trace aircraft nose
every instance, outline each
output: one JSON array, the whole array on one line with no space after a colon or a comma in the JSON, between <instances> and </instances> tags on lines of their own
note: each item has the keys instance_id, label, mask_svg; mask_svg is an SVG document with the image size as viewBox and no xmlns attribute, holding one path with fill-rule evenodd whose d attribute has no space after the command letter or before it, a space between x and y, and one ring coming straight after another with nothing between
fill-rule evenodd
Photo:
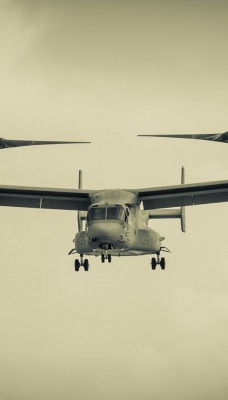
<instances>
[{"instance_id":1,"label":"aircraft nose","mask_svg":"<svg viewBox=\"0 0 228 400\"><path fill-rule=\"evenodd\" d=\"M90 244L94 247L99 246L103 244L109 244L115 247L116 243L125 241L125 236L123 231L123 227L121 224L114 222L96 222L91 225L88 229L88 235Z\"/></svg>"}]
</instances>

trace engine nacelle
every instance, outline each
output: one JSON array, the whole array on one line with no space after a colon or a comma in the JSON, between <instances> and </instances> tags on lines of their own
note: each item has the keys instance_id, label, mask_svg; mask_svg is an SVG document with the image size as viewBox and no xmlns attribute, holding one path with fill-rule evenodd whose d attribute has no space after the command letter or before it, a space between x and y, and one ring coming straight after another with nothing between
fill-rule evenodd
<instances>
[{"instance_id":1,"label":"engine nacelle","mask_svg":"<svg viewBox=\"0 0 228 400\"><path fill-rule=\"evenodd\" d=\"M186 232L186 225L185 210L185 206L181 206L180 208L176 209L158 209L146 211L144 211L144 213L148 213L148 219L165 219L180 218L181 222L181 228L182 232ZM185 174L184 167L182 167L181 174L181 184L185 184Z\"/></svg>"}]
</instances>

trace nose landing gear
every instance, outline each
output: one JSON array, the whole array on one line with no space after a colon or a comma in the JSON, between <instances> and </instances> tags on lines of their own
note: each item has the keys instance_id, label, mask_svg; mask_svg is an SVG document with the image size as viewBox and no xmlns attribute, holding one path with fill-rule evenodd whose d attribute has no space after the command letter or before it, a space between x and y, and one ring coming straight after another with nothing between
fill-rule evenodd
<instances>
[{"instance_id":1,"label":"nose landing gear","mask_svg":"<svg viewBox=\"0 0 228 400\"><path fill-rule=\"evenodd\" d=\"M78 272L81 266L83 266L85 271L87 272L89 269L89 263L88 259L85 259L84 261L83 254L80 255L80 260L78 259L75 260L75 271Z\"/></svg>"},{"instance_id":2,"label":"nose landing gear","mask_svg":"<svg viewBox=\"0 0 228 400\"><path fill-rule=\"evenodd\" d=\"M104 263L106 259L107 259L110 264L112 260L112 258L111 254L106 254L102 253L101 256L101 262Z\"/></svg>"}]
</instances>

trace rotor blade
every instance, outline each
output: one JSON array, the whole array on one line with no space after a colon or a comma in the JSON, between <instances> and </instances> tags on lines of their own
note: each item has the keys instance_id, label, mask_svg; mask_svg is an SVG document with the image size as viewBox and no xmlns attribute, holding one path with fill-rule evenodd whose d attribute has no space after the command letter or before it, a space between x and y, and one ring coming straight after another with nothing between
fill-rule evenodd
<instances>
[{"instance_id":1,"label":"rotor blade","mask_svg":"<svg viewBox=\"0 0 228 400\"><path fill-rule=\"evenodd\" d=\"M0 138L0 149L10 148L15 147L30 146L37 145L41 145L60 144L83 144L90 143L92 142L74 141L41 141L21 140L10 140L2 138Z\"/></svg>"},{"instance_id":2,"label":"rotor blade","mask_svg":"<svg viewBox=\"0 0 228 400\"><path fill-rule=\"evenodd\" d=\"M152 137L156 137L175 138L196 139L203 140L214 141L228 143L228 132L223 132L225 133L207 134L192 134L168 135L164 134L154 135L139 135L137 136Z\"/></svg>"}]
</instances>

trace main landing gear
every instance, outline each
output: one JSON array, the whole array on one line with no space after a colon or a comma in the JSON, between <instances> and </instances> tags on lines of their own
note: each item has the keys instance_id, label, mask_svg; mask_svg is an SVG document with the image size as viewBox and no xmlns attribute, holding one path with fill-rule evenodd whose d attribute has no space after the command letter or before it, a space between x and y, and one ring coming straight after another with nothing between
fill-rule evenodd
<instances>
[{"instance_id":1,"label":"main landing gear","mask_svg":"<svg viewBox=\"0 0 228 400\"><path fill-rule=\"evenodd\" d=\"M158 264L162 268L160 269L165 270L166 264L165 258L163 257L160 258L160 251L162 251L170 253L170 250L166 247L161 247L159 252L155 255L157 255L157 260L154 256L151 260L151 266L152 270L155 270Z\"/></svg>"},{"instance_id":2,"label":"main landing gear","mask_svg":"<svg viewBox=\"0 0 228 400\"><path fill-rule=\"evenodd\" d=\"M157 260L154 256L151 260L151 266L152 270L155 270L158 264L159 266L160 264L161 269L164 270L166 265L165 259L163 256L160 260L160 254L157 254Z\"/></svg>"},{"instance_id":3,"label":"main landing gear","mask_svg":"<svg viewBox=\"0 0 228 400\"><path fill-rule=\"evenodd\" d=\"M83 259L83 255L80 255L80 260L78 259L75 260L75 271L78 272L81 266L83 266L85 271L87 272L89 269L89 263L88 259L83 260L85 259Z\"/></svg>"}]
</instances>

